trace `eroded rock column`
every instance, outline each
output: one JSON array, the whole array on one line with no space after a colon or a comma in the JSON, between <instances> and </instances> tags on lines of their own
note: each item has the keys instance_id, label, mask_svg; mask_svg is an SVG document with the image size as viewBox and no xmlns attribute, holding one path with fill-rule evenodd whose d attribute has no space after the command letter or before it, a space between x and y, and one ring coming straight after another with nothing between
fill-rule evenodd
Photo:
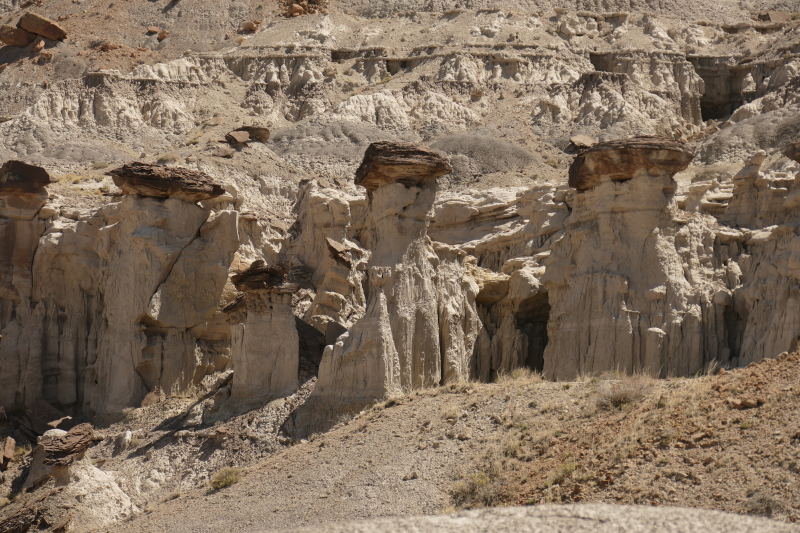
<instances>
[{"instance_id":1,"label":"eroded rock column","mask_svg":"<svg viewBox=\"0 0 800 533\"><path fill-rule=\"evenodd\" d=\"M232 325L231 351L234 368L234 376L231 397L234 402L240 404L257 404L269 398L289 395L298 388L299 337L292 309L292 294L299 290L299 285L289 280L287 269L276 266L267 267L262 261L257 261L244 273L234 276L232 280L238 290L244 294L227 309Z\"/></svg>"},{"instance_id":2,"label":"eroded rock column","mask_svg":"<svg viewBox=\"0 0 800 533\"><path fill-rule=\"evenodd\" d=\"M687 232L681 228L689 221L679 219L673 197L675 189L674 174L686 168L693 157L693 151L682 143L654 137L640 137L631 139L601 143L579 154L569 171L569 185L577 190L574 208L566 223L566 234L553 247L542 280L548 289L551 312L547 330L549 341L544 354L544 372L550 379L570 379L581 373L642 370L651 373L686 375L699 369L712 358L720 358L719 343L710 343L703 324L702 291L687 280L689 268L677 251L683 241L698 240L703 227Z\"/></svg>"},{"instance_id":3,"label":"eroded rock column","mask_svg":"<svg viewBox=\"0 0 800 533\"><path fill-rule=\"evenodd\" d=\"M404 143L381 142L370 145L356 174L356 184L367 188L372 257L368 269L368 299L366 314L334 345L326 347L311 403L298 413L303 430L329 422L334 413L344 413L359 409L367 403L396 391L440 385L442 378L442 352L440 343L439 302L437 287L437 268L439 260L427 235L436 193L436 178L451 171L447 161L431 150ZM465 364L449 364L449 368L469 370Z\"/></svg>"}]
</instances>

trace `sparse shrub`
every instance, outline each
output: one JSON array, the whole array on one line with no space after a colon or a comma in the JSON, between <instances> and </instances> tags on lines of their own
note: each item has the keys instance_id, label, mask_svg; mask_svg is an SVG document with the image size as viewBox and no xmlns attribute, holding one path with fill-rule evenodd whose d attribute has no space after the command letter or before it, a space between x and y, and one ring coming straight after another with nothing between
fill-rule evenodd
<instances>
[{"instance_id":1,"label":"sparse shrub","mask_svg":"<svg viewBox=\"0 0 800 533\"><path fill-rule=\"evenodd\" d=\"M454 419L458 418L458 408L452 404L447 404L442 410L442 418L447 419Z\"/></svg>"},{"instance_id":2,"label":"sparse shrub","mask_svg":"<svg viewBox=\"0 0 800 533\"><path fill-rule=\"evenodd\" d=\"M747 421L742 421L740 425L740 428L743 430L749 429L751 426L752 425L751 422Z\"/></svg>"},{"instance_id":3,"label":"sparse shrub","mask_svg":"<svg viewBox=\"0 0 800 533\"><path fill-rule=\"evenodd\" d=\"M344 74L347 76L351 76L355 75L355 70L351 69L346 70Z\"/></svg>"},{"instance_id":4,"label":"sparse shrub","mask_svg":"<svg viewBox=\"0 0 800 533\"><path fill-rule=\"evenodd\" d=\"M747 505L747 512L750 514L768 517L772 517L774 514L782 512L786 509L786 504L780 499L774 496L758 491L749 498Z\"/></svg>"},{"instance_id":5,"label":"sparse shrub","mask_svg":"<svg viewBox=\"0 0 800 533\"><path fill-rule=\"evenodd\" d=\"M661 434L659 440L659 445L661 448L665 448L669 446L677 437L677 433L674 428L669 428L665 429Z\"/></svg>"},{"instance_id":6,"label":"sparse shrub","mask_svg":"<svg viewBox=\"0 0 800 533\"><path fill-rule=\"evenodd\" d=\"M460 507L473 508L497 505L501 500L504 494L501 483L482 471L471 474L461 481L455 483L451 491L451 495L456 505Z\"/></svg>"},{"instance_id":7,"label":"sparse shrub","mask_svg":"<svg viewBox=\"0 0 800 533\"><path fill-rule=\"evenodd\" d=\"M503 454L507 457L514 458L518 456L521 448L522 444L520 440L512 437L505 442L503 449Z\"/></svg>"},{"instance_id":8,"label":"sparse shrub","mask_svg":"<svg viewBox=\"0 0 800 533\"><path fill-rule=\"evenodd\" d=\"M236 37L236 43L239 45L243 44L243 43L246 39L245 37L240 35Z\"/></svg>"},{"instance_id":9,"label":"sparse shrub","mask_svg":"<svg viewBox=\"0 0 800 533\"><path fill-rule=\"evenodd\" d=\"M158 164L163 165L171 163L177 162L179 158L176 154L168 153L162 155L158 157L157 162Z\"/></svg>"},{"instance_id":10,"label":"sparse shrub","mask_svg":"<svg viewBox=\"0 0 800 533\"><path fill-rule=\"evenodd\" d=\"M392 80L392 76L391 75L387 75L382 79L380 83L383 84L387 83Z\"/></svg>"},{"instance_id":11,"label":"sparse shrub","mask_svg":"<svg viewBox=\"0 0 800 533\"><path fill-rule=\"evenodd\" d=\"M142 439L138 438L132 438L129 444L129 448L132 449L137 448L142 443Z\"/></svg>"},{"instance_id":12,"label":"sparse shrub","mask_svg":"<svg viewBox=\"0 0 800 533\"><path fill-rule=\"evenodd\" d=\"M236 483L241 479L242 470L239 468L229 467L221 470L211 478L211 486L216 490L220 490Z\"/></svg>"},{"instance_id":13,"label":"sparse shrub","mask_svg":"<svg viewBox=\"0 0 800 533\"><path fill-rule=\"evenodd\" d=\"M108 167L109 165L108 163L104 162L95 162L92 164L92 168L95 169L103 169Z\"/></svg>"},{"instance_id":14,"label":"sparse shrub","mask_svg":"<svg viewBox=\"0 0 800 533\"><path fill-rule=\"evenodd\" d=\"M546 164L554 168L557 168L558 166L558 162L555 158L551 158L546 161Z\"/></svg>"},{"instance_id":15,"label":"sparse shrub","mask_svg":"<svg viewBox=\"0 0 800 533\"><path fill-rule=\"evenodd\" d=\"M634 375L626 377L619 381L611 382L608 381L602 382L598 390L598 396L597 403L599 407L608 408L621 408L626 405L635 403L641 400L645 397L652 386L652 378L641 374L634 374Z\"/></svg>"},{"instance_id":16,"label":"sparse shrub","mask_svg":"<svg viewBox=\"0 0 800 533\"><path fill-rule=\"evenodd\" d=\"M791 20L796 20L800 19L800 12L795 12L791 13Z\"/></svg>"},{"instance_id":17,"label":"sparse shrub","mask_svg":"<svg viewBox=\"0 0 800 533\"><path fill-rule=\"evenodd\" d=\"M548 480L545 485L546 488L555 485L561 485L567 480L571 477L576 468L576 464L573 462L569 462L563 464L552 474Z\"/></svg>"}]
</instances>

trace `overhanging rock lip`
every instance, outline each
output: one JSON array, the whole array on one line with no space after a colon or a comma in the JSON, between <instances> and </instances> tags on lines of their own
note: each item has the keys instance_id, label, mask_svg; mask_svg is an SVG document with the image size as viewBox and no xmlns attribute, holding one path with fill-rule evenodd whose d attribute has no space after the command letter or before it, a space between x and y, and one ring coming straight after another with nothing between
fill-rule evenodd
<instances>
[{"instance_id":1,"label":"overhanging rock lip","mask_svg":"<svg viewBox=\"0 0 800 533\"><path fill-rule=\"evenodd\" d=\"M355 184L363 186L369 191L374 190L381 186L397 182L409 187L432 181L441 176L452 172L451 166L443 156L428 147L402 142L381 141L372 143L365 152L364 158L355 175Z\"/></svg>"},{"instance_id":2,"label":"overhanging rock lip","mask_svg":"<svg viewBox=\"0 0 800 533\"><path fill-rule=\"evenodd\" d=\"M591 189L606 179L614 181L625 181L632 179L637 170L657 168L672 175L686 169L695 156L691 147L679 141L656 136L640 136L631 138L602 142L579 152L569 169L569 186L581 191Z\"/></svg>"}]
</instances>

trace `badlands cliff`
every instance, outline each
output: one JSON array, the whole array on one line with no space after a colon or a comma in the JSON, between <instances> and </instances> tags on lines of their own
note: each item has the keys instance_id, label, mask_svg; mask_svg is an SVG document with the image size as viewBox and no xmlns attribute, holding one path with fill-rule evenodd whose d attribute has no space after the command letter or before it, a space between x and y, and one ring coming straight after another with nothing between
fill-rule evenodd
<instances>
[{"instance_id":1,"label":"badlands cliff","mask_svg":"<svg viewBox=\"0 0 800 533\"><path fill-rule=\"evenodd\" d=\"M488 383L523 367L556 381L614 372L684 377L719 366L733 369L799 349L800 327L800 7L793 1L772 4L682 1L636 2L331 1L305 3L197 0L134 2L0 0L0 365L0 406L31 442L67 416L106 428L132 411L174 398L199 398L186 416L188 426L214 427L244 413L262 413L258 435L302 437L325 430L374 402L412 391L474 381ZM122 495L115 520L136 507ZM210 438L224 442L227 429L216 431Z\"/></svg>"},{"instance_id":2,"label":"badlands cliff","mask_svg":"<svg viewBox=\"0 0 800 533\"><path fill-rule=\"evenodd\" d=\"M628 12L463 10L393 11L398 28L361 22L356 5L243 27L221 49L128 69L90 68L74 80L58 68L81 43L71 6L52 5L58 39L20 18L48 51L36 74L53 78L46 88L25 95L26 64L9 64L0 76L12 98L4 98L2 204L0 403L7 408L42 404L99 422L114 420L158 387L168 395L183 394L232 371L231 405L296 391L300 350L312 350L320 375L310 403L345 412L394 392L471 379L488 380L522 366L557 380L614 370L685 376L715 364L739 366L796 348L798 335L795 192L798 71L796 25L789 18L779 23L726 10L724 22L681 22ZM115 46L144 45L156 37L135 37L130 11L114 12L126 20ZM90 51L126 68L112 45ZM213 133L227 126L230 149L217 144ZM271 281L244 283L254 267ZM156 49L169 57L175 30ZM30 11L11 3L4 8L11 18ZM194 6L179 11L195 22Z\"/></svg>"}]
</instances>

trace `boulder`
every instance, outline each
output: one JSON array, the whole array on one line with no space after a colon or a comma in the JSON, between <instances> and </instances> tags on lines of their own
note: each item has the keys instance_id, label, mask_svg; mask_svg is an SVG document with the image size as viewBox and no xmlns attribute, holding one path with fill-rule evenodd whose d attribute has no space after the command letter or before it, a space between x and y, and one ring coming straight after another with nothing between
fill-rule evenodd
<instances>
[{"instance_id":1,"label":"boulder","mask_svg":"<svg viewBox=\"0 0 800 533\"><path fill-rule=\"evenodd\" d=\"M226 147L222 147L212 151L212 155L223 158L233 158L237 151L232 148Z\"/></svg>"},{"instance_id":2,"label":"boulder","mask_svg":"<svg viewBox=\"0 0 800 533\"><path fill-rule=\"evenodd\" d=\"M2 25L0 28L0 42L7 45L14 46L24 47L29 45L36 39L36 35L21 28L17 28L9 25Z\"/></svg>"},{"instance_id":3,"label":"boulder","mask_svg":"<svg viewBox=\"0 0 800 533\"><path fill-rule=\"evenodd\" d=\"M580 149L586 149L591 147L597 144L597 140L587 135L583 134L579 134L574 136L570 138L571 143L576 147Z\"/></svg>"},{"instance_id":4,"label":"boulder","mask_svg":"<svg viewBox=\"0 0 800 533\"><path fill-rule=\"evenodd\" d=\"M157 39L160 41L162 41L166 39L169 35L169 31L165 30L162 31L157 34Z\"/></svg>"},{"instance_id":5,"label":"boulder","mask_svg":"<svg viewBox=\"0 0 800 533\"><path fill-rule=\"evenodd\" d=\"M444 157L429 148L408 143L386 141L371 144L365 153L362 164L357 170L354 184L363 186L369 191L374 191L380 186L398 182L407 187L412 186L422 186L424 182L434 182L440 176L448 174L452 171L451 166Z\"/></svg>"},{"instance_id":6,"label":"boulder","mask_svg":"<svg viewBox=\"0 0 800 533\"><path fill-rule=\"evenodd\" d=\"M255 32L258 30L259 24L253 21L244 21L242 24L242 31L247 32Z\"/></svg>"},{"instance_id":7,"label":"boulder","mask_svg":"<svg viewBox=\"0 0 800 533\"><path fill-rule=\"evenodd\" d=\"M270 131L268 128L259 126L243 126L236 131L248 132L250 138L256 140L260 142L265 143L269 140L270 135Z\"/></svg>"},{"instance_id":8,"label":"boulder","mask_svg":"<svg viewBox=\"0 0 800 533\"><path fill-rule=\"evenodd\" d=\"M796 142L790 143L784 151L784 155L789 158L795 161L800 163L800 141Z\"/></svg>"},{"instance_id":9,"label":"boulder","mask_svg":"<svg viewBox=\"0 0 800 533\"><path fill-rule=\"evenodd\" d=\"M694 156L693 150L683 143L660 137L643 136L600 143L579 153L569 168L569 186L579 190L589 190L603 181L628 181L638 174L654 174L669 173L674 174L688 167Z\"/></svg>"},{"instance_id":10,"label":"boulder","mask_svg":"<svg viewBox=\"0 0 800 533\"><path fill-rule=\"evenodd\" d=\"M13 460L15 452L16 442L12 437L8 437L4 439L0 445L0 471L5 471L9 463Z\"/></svg>"},{"instance_id":11,"label":"boulder","mask_svg":"<svg viewBox=\"0 0 800 533\"><path fill-rule=\"evenodd\" d=\"M37 194L45 191L44 187L49 184L53 183L49 175L45 169L16 160L9 160L0 167L0 194L4 195Z\"/></svg>"},{"instance_id":12,"label":"boulder","mask_svg":"<svg viewBox=\"0 0 800 533\"><path fill-rule=\"evenodd\" d=\"M94 433L92 425L88 423L84 423L76 426L64 435L59 438L55 438L45 441L40 445L46 453L44 464L50 466L67 466L73 463L92 444Z\"/></svg>"},{"instance_id":13,"label":"boulder","mask_svg":"<svg viewBox=\"0 0 800 533\"><path fill-rule=\"evenodd\" d=\"M238 145L246 143L250 138L250 134L246 131L237 130L228 133L225 137L226 141L232 145Z\"/></svg>"},{"instance_id":14,"label":"boulder","mask_svg":"<svg viewBox=\"0 0 800 533\"><path fill-rule=\"evenodd\" d=\"M147 32L151 34L156 34L160 33L161 29L157 26L151 26L147 28Z\"/></svg>"},{"instance_id":15,"label":"boulder","mask_svg":"<svg viewBox=\"0 0 800 533\"><path fill-rule=\"evenodd\" d=\"M18 27L40 36L53 40L64 40L67 36L67 32L54 21L35 13L29 12L22 16L18 24Z\"/></svg>"},{"instance_id":16,"label":"boulder","mask_svg":"<svg viewBox=\"0 0 800 533\"><path fill-rule=\"evenodd\" d=\"M135 194L158 198L164 198L173 197L191 203L211 199L222 195L226 191L218 184L213 182L210 177L203 173L182 168L153 165L137 162L126 164L107 173L112 176L115 184L126 194Z\"/></svg>"}]
</instances>

